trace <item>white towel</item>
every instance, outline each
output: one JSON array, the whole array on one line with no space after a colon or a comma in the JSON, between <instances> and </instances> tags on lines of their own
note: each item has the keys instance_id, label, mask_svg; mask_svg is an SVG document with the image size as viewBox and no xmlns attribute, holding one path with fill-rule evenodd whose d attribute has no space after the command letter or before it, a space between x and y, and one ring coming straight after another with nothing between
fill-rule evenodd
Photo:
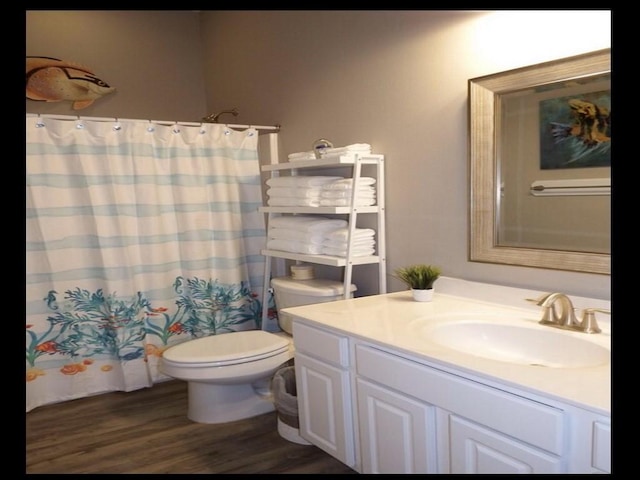
<instances>
[{"instance_id":1,"label":"white towel","mask_svg":"<svg viewBox=\"0 0 640 480\"><path fill-rule=\"evenodd\" d=\"M306 151L304 152L299 152L293 153L288 155L288 159L291 161L299 160L314 159L316 158L315 153L314 151Z\"/></svg>"},{"instance_id":2,"label":"white towel","mask_svg":"<svg viewBox=\"0 0 640 480\"><path fill-rule=\"evenodd\" d=\"M324 233L324 238L330 241L342 241L346 242L348 238L349 230L348 228L341 228L330 231ZM363 239L374 238L375 230L368 228L355 228L352 237L354 240Z\"/></svg>"},{"instance_id":3,"label":"white towel","mask_svg":"<svg viewBox=\"0 0 640 480\"><path fill-rule=\"evenodd\" d=\"M322 254L342 257L346 257L347 252L346 249L340 248L322 247L321 252ZM353 256L364 256L373 255L375 251L375 248L365 247L360 248L353 248L351 252Z\"/></svg>"},{"instance_id":4,"label":"white towel","mask_svg":"<svg viewBox=\"0 0 640 480\"><path fill-rule=\"evenodd\" d=\"M286 197L309 198L319 198L322 192L322 188L319 186L315 187L272 187L267 189L266 194L270 197Z\"/></svg>"},{"instance_id":5,"label":"white towel","mask_svg":"<svg viewBox=\"0 0 640 480\"><path fill-rule=\"evenodd\" d=\"M319 206L331 206L335 207L346 206L351 206L351 198L341 199L323 199L325 198L319 200ZM375 198L357 198L356 201L356 206L370 206L375 205Z\"/></svg>"},{"instance_id":6,"label":"white towel","mask_svg":"<svg viewBox=\"0 0 640 480\"><path fill-rule=\"evenodd\" d=\"M357 239L352 241L353 248L360 249L364 247L375 247L375 240L371 239ZM326 247L337 248L346 250L348 246L348 242L342 241L334 241L325 239L321 244Z\"/></svg>"},{"instance_id":7,"label":"white towel","mask_svg":"<svg viewBox=\"0 0 640 480\"><path fill-rule=\"evenodd\" d=\"M366 154L371 154L371 145L366 143L357 143L341 147L336 147L324 149L322 156L336 155L340 155L353 153Z\"/></svg>"},{"instance_id":8,"label":"white towel","mask_svg":"<svg viewBox=\"0 0 640 480\"><path fill-rule=\"evenodd\" d=\"M275 228L284 228L293 229L315 233L321 233L347 227L348 223L346 220L340 219L333 219L328 217L324 217L316 215L297 215L295 216L279 216L271 219L269 226Z\"/></svg>"},{"instance_id":9,"label":"white towel","mask_svg":"<svg viewBox=\"0 0 640 480\"><path fill-rule=\"evenodd\" d=\"M354 184L354 178L343 178L341 179L336 179L330 182L328 182L322 185L324 190L339 189L352 189ZM372 177L360 177L357 184L359 188L363 186L370 186L376 184L376 179Z\"/></svg>"},{"instance_id":10,"label":"white towel","mask_svg":"<svg viewBox=\"0 0 640 480\"><path fill-rule=\"evenodd\" d=\"M307 254L322 254L323 249L322 245L312 244L293 240L277 239L271 239L267 241L267 249Z\"/></svg>"},{"instance_id":11,"label":"white towel","mask_svg":"<svg viewBox=\"0 0 640 480\"><path fill-rule=\"evenodd\" d=\"M284 176L282 177L273 177L267 180L266 183L269 187L308 187L321 186L328 183L342 179L344 177L334 176Z\"/></svg>"},{"instance_id":12,"label":"white towel","mask_svg":"<svg viewBox=\"0 0 640 480\"><path fill-rule=\"evenodd\" d=\"M271 197L267 199L267 204L270 206L300 206L317 207L321 206L321 201L317 198L309 198L287 197Z\"/></svg>"},{"instance_id":13,"label":"white towel","mask_svg":"<svg viewBox=\"0 0 640 480\"><path fill-rule=\"evenodd\" d=\"M268 228L268 239L279 239L292 240L321 245L325 240L324 234L320 233L307 232L293 229L279 228Z\"/></svg>"},{"instance_id":14,"label":"white towel","mask_svg":"<svg viewBox=\"0 0 640 480\"><path fill-rule=\"evenodd\" d=\"M319 194L321 198L351 198L354 189L336 189L332 190L328 189L321 189L320 194ZM356 192L357 198L375 198L375 189L371 187L359 187Z\"/></svg>"}]
</instances>

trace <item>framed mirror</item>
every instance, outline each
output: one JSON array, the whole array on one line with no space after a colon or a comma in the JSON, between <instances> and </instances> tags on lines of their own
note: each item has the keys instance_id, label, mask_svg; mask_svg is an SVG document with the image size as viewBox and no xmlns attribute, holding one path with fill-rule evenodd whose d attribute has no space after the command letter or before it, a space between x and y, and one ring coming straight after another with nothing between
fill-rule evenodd
<instances>
[{"instance_id":1,"label":"framed mirror","mask_svg":"<svg viewBox=\"0 0 640 480\"><path fill-rule=\"evenodd\" d=\"M590 53L476 78L469 80L470 240L469 261L505 264L599 274L610 274L611 179L611 106L610 99L611 77L610 48Z\"/></svg>"}]
</instances>

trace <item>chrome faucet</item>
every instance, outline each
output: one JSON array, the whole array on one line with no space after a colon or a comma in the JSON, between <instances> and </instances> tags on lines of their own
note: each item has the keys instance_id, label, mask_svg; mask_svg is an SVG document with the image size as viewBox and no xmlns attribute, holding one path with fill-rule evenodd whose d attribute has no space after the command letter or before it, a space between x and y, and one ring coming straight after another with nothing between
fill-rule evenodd
<instances>
[{"instance_id":1,"label":"chrome faucet","mask_svg":"<svg viewBox=\"0 0 640 480\"><path fill-rule=\"evenodd\" d=\"M584 308L582 320L580 321L576 318L575 309L571 300L566 294L555 292L546 294L538 299L526 299L535 303L543 308L543 312L542 319L538 322L543 325L586 333L597 333L601 332L596 320L595 312L610 314L610 310L594 308Z\"/></svg>"}]
</instances>

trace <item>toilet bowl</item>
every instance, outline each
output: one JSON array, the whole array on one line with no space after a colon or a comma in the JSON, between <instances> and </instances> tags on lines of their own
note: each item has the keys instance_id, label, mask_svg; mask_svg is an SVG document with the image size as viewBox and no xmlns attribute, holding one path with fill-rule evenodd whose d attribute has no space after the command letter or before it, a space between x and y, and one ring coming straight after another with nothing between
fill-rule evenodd
<instances>
[{"instance_id":1,"label":"toilet bowl","mask_svg":"<svg viewBox=\"0 0 640 480\"><path fill-rule=\"evenodd\" d=\"M188 382L188 418L195 422L212 424L225 423L255 416L275 410L270 389L271 379L275 372L294 358L294 347L290 319L285 315L279 323L282 332L270 332L259 330L238 331L190 340L173 346L164 351L159 366L161 372L170 377ZM297 280L286 278L272 280L276 304L279 313L280 308L323 302L342 298L342 283L325 280ZM282 304L278 305L278 296Z\"/></svg>"},{"instance_id":2,"label":"toilet bowl","mask_svg":"<svg viewBox=\"0 0 640 480\"><path fill-rule=\"evenodd\" d=\"M263 414L275 410L271 399L269 382L274 373L287 362L293 358L293 343L290 335L256 330L249 330L209 336L185 342L168 348L163 354L160 365L161 371L168 376L188 382L188 418L199 423L224 423Z\"/></svg>"}]
</instances>

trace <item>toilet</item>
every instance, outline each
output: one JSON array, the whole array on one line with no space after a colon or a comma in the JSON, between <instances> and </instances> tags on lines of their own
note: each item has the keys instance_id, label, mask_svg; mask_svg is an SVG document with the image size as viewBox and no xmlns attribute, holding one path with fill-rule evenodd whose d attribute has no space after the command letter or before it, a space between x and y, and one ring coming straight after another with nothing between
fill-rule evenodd
<instances>
[{"instance_id":1,"label":"toilet","mask_svg":"<svg viewBox=\"0 0 640 480\"><path fill-rule=\"evenodd\" d=\"M188 418L195 422L213 424L230 422L274 411L270 385L271 379L277 370L293 359L294 351L290 316L280 312L281 308L338 300L343 298L343 283L324 279L297 280L290 277L279 277L271 281L278 313L278 321L282 332L270 332L259 330L238 331L190 340L171 347L164 351L160 364L160 371L170 377L188 382ZM351 293L357 288L352 284Z\"/></svg>"}]
</instances>

